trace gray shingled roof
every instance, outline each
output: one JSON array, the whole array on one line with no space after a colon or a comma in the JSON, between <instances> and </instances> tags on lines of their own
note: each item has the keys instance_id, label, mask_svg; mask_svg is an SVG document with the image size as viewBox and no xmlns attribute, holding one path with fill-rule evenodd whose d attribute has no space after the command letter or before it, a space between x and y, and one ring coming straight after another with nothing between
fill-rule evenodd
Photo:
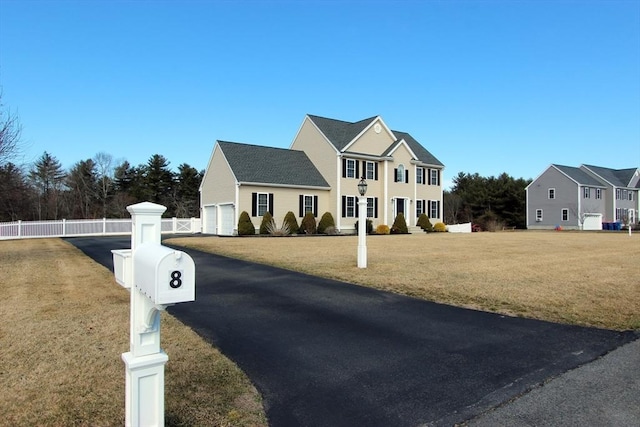
<instances>
[{"instance_id":1,"label":"gray shingled roof","mask_svg":"<svg viewBox=\"0 0 640 427\"><path fill-rule=\"evenodd\" d=\"M602 183L592 176L583 170L579 168L568 166L554 164L553 166L570 177L580 185L590 186L597 187L604 187L603 183Z\"/></svg>"},{"instance_id":2,"label":"gray shingled roof","mask_svg":"<svg viewBox=\"0 0 640 427\"><path fill-rule=\"evenodd\" d=\"M334 146L337 150L341 151L377 117L372 117L353 123L311 115L307 115ZM392 131L398 140L383 153L378 154L384 156L393 148L400 139L404 139L414 153L418 156L418 160L424 163L434 165L444 166L441 162L412 137L407 132Z\"/></svg>"},{"instance_id":3,"label":"gray shingled roof","mask_svg":"<svg viewBox=\"0 0 640 427\"><path fill-rule=\"evenodd\" d=\"M395 131L395 130L391 132L393 132L399 140L404 139L407 143L413 152L418 156L418 160L423 163L433 165L444 166L440 161L427 150L419 143L409 134L405 132Z\"/></svg>"},{"instance_id":4,"label":"gray shingled roof","mask_svg":"<svg viewBox=\"0 0 640 427\"><path fill-rule=\"evenodd\" d=\"M340 151L368 126L376 117L369 118L353 123L311 115L308 116L333 145Z\"/></svg>"},{"instance_id":5,"label":"gray shingled roof","mask_svg":"<svg viewBox=\"0 0 640 427\"><path fill-rule=\"evenodd\" d=\"M276 148L224 141L217 141L238 182L244 182L300 186L329 187L329 185L308 157L303 151Z\"/></svg>"},{"instance_id":6,"label":"gray shingled roof","mask_svg":"<svg viewBox=\"0 0 640 427\"><path fill-rule=\"evenodd\" d=\"M588 165L582 165L598 175L612 185L618 187L628 187L632 180L633 176L637 169L635 168L625 169L621 169L617 170L603 167Z\"/></svg>"}]
</instances>

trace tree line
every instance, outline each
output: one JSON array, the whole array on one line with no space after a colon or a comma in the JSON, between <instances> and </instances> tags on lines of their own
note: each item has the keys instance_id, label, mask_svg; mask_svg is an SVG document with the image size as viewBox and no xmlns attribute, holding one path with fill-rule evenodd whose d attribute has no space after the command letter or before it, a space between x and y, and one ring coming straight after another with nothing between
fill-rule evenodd
<instances>
[{"instance_id":1,"label":"tree line","mask_svg":"<svg viewBox=\"0 0 640 427\"><path fill-rule=\"evenodd\" d=\"M472 222L484 230L493 231L507 227L526 228L526 201L525 188L532 181L521 178L516 179L504 173L496 177L482 177L478 173L472 174L461 172L453 179L453 185L450 191L444 191L443 201L444 221L449 224Z\"/></svg>"},{"instance_id":2,"label":"tree line","mask_svg":"<svg viewBox=\"0 0 640 427\"><path fill-rule=\"evenodd\" d=\"M199 217L199 187L204 173L185 163L181 164L174 173L169 167L170 163L163 155L156 154L150 157L146 164L133 166L126 160L116 164L110 154L100 152L92 158L77 162L69 170L65 170L55 156L46 152L27 168L22 168L9 161L0 164L0 221L73 219L112 218L128 218L130 214L126 210L126 206L144 201L148 201L166 206L165 217Z\"/></svg>"}]
</instances>

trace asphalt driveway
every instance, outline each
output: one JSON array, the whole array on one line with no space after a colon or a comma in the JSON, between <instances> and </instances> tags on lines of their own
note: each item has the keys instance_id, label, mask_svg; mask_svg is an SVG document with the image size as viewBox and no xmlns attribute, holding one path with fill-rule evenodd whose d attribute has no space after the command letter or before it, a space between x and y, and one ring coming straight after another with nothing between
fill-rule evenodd
<instances>
[{"instance_id":1,"label":"asphalt driveway","mask_svg":"<svg viewBox=\"0 0 640 427\"><path fill-rule=\"evenodd\" d=\"M636 338L635 334L556 324L451 307L339 282L187 249L183 249L193 257L196 265L196 301L172 306L167 310L217 347L240 366L262 393L270 426L386 426L451 425L462 422L515 397L550 378L590 361ZM110 249L130 248L130 237L117 238L77 238L66 239L103 265L113 269Z\"/></svg>"}]
</instances>

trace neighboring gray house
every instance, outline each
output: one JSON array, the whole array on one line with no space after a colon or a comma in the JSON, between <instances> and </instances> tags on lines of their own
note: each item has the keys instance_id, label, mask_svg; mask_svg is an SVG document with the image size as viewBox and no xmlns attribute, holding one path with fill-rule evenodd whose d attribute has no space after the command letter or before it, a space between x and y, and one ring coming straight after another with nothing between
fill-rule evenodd
<instances>
[{"instance_id":1,"label":"neighboring gray house","mask_svg":"<svg viewBox=\"0 0 640 427\"><path fill-rule=\"evenodd\" d=\"M552 164L526 187L527 221L527 229L552 229L558 226L568 229L600 229L603 222L637 223L640 206L639 194L640 190L640 168L620 169L619 170L582 164L579 168Z\"/></svg>"}]
</instances>

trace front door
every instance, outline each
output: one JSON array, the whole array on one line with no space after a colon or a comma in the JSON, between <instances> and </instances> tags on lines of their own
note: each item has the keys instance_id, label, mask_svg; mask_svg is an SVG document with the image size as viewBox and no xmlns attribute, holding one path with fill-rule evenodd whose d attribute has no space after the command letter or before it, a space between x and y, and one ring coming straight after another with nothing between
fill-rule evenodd
<instances>
[{"instance_id":1,"label":"front door","mask_svg":"<svg viewBox=\"0 0 640 427\"><path fill-rule=\"evenodd\" d=\"M396 198L396 216L401 213L406 217L405 208L405 199L398 198L397 200Z\"/></svg>"}]
</instances>

